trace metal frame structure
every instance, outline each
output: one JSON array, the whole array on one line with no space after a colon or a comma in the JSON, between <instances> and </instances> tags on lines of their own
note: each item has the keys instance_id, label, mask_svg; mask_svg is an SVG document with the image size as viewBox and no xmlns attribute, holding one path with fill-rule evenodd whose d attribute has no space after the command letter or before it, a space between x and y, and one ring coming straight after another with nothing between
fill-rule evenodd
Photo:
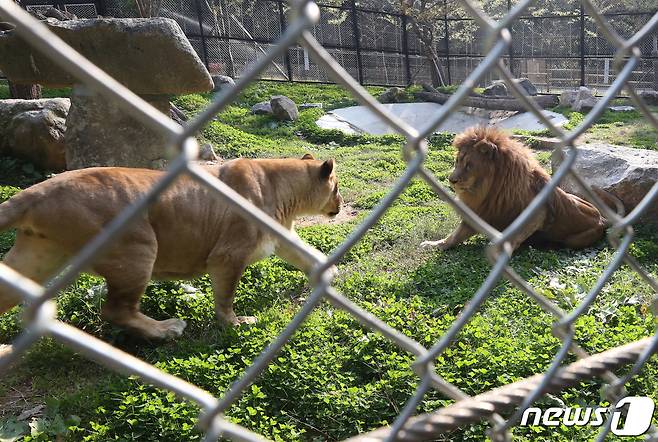
<instances>
[{"instance_id":1,"label":"metal frame structure","mask_svg":"<svg viewBox=\"0 0 658 442\"><path fill-rule=\"evenodd\" d=\"M359 436L355 440L427 440L460 425L487 420L491 422L490 436L494 440L510 440L510 431L526 408L546 392L566 388L575 380L601 376L608 384L605 390L611 403L626 395L624 384L641 370L646 361L658 350L658 331L651 337L591 357L574 340L574 321L588 310L614 272L624 264L635 270L657 295L653 300L654 312L658 307L658 281L648 273L628 251L634 236L633 224L658 196L658 182L629 214L622 218L608 208L572 168L579 153L574 141L594 123L615 96L624 89L639 111L657 131L658 121L627 81L640 59L637 43L658 27L658 12L642 29L626 40L619 36L590 0L581 0L585 10L616 49L615 59L620 73L609 89L580 125L569 132L553 125L531 98L525 95L502 60L512 42L510 27L533 2L522 0L497 22L480 10L471 0L461 0L461 4L486 32L487 54L437 114L416 130L390 113L349 74L308 31L320 16L318 6L309 0L291 1L295 16L277 42L245 71L234 86L222 90L208 107L182 128L80 55L10 0L0 0L0 18L17 24L15 31L90 89L108 99L148 127L165 134L177 154L163 178L140 201L128 207L74 257L59 275L42 287L0 263L0 285L25 300L24 329L14 342L11 350L0 358L0 373L4 372L42 336L51 336L110 369L140 377L144 381L196 403L201 409L198 424L208 442L222 437L238 441L259 441L262 437L226 419L222 414L255 380L319 304L326 301L354 316L362 325L384 336L403 350L415 356L413 367L418 377L418 386L390 428ZM165 189L181 175L187 175L214 190L247 220L296 250L313 270L309 276L314 289L289 324L220 398L121 351L91 335L56 319L55 299L58 292L77 278L81 271ZM332 74L332 78L407 140L401 152L407 167L373 210L328 257L305 243L218 179L194 163L199 151L194 135L274 61L295 43L303 46L314 60ZM332 285L333 268L383 215L415 176L425 180L441 199L452 206L471 227L491 240L486 253L493 266L488 276L448 330L428 349L341 295ZM423 164L427 153L427 138L461 104L485 74L495 69L516 97L561 141L558 150L565 158L547 185L509 227L499 232L452 195ZM449 346L503 277L555 317L553 332L563 342L547 371L520 384L513 384L473 398L443 379L436 371L432 362ZM607 239L617 251L590 291L573 311L565 312L534 289L510 266L511 251L510 241L546 202L551 193L568 174L613 225ZM430 414L412 418L417 406L429 389L436 389L457 403ZM518 404L515 412L506 419L499 414L500 406ZM625 363L634 364L622 378L609 371ZM570 352L581 360L567 367L561 365ZM609 418L602 428L598 440L606 439L611 423Z\"/></svg>"}]
</instances>

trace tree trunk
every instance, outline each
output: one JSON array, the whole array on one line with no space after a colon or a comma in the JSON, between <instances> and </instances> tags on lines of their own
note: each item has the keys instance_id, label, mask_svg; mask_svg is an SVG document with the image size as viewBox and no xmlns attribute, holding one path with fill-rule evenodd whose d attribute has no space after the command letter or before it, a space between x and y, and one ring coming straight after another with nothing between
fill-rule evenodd
<instances>
[{"instance_id":1,"label":"tree trunk","mask_svg":"<svg viewBox=\"0 0 658 442\"><path fill-rule=\"evenodd\" d=\"M17 99L25 99L29 100L42 98L41 90L41 86L37 84L23 85L19 84L15 84L8 80L9 89L11 97Z\"/></svg>"},{"instance_id":2,"label":"tree trunk","mask_svg":"<svg viewBox=\"0 0 658 442\"><path fill-rule=\"evenodd\" d=\"M462 102L462 106L474 107L492 110L521 111L527 111L520 101L514 97L504 98L491 98L480 96L469 96ZM438 92L432 92L422 91L416 93L416 97L424 101L428 101L443 104L449 100L451 95ZM539 95L531 97L542 109L555 107L558 103L558 98L554 95Z\"/></svg>"},{"instance_id":3,"label":"tree trunk","mask_svg":"<svg viewBox=\"0 0 658 442\"><path fill-rule=\"evenodd\" d=\"M416 27L415 31L420 38L422 49L426 56L430 65L430 73L432 85L435 87L442 86L446 86L445 77L442 71L439 57L433 45L434 39L432 36L421 37L420 29Z\"/></svg>"}]
</instances>

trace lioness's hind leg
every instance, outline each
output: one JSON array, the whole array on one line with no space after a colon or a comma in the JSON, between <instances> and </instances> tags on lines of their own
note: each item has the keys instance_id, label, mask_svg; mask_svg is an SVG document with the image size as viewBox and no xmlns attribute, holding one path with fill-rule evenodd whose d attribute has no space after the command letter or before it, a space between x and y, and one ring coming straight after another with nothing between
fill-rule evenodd
<instances>
[{"instance_id":1,"label":"lioness's hind leg","mask_svg":"<svg viewBox=\"0 0 658 442\"><path fill-rule=\"evenodd\" d=\"M187 322L175 318L159 321L151 318L139 311L139 302L151 277L157 251L157 246L154 240L150 245L136 243L133 247L124 244L116 248L117 252L108 255L99 263L94 266L94 270L106 279L108 288L107 299L102 309L102 317L115 324L138 334L147 339L171 339L181 336Z\"/></svg>"},{"instance_id":2,"label":"lioness's hind leg","mask_svg":"<svg viewBox=\"0 0 658 442\"><path fill-rule=\"evenodd\" d=\"M23 232L18 232L15 244L5 256L2 262L9 267L26 277L38 283L43 283L49 278L53 276L65 263L68 256L62 252L58 245L47 239L39 237L34 234L27 234ZM0 286L0 315L4 313L16 305L21 302L21 298L10 290Z\"/></svg>"},{"instance_id":3,"label":"lioness's hind leg","mask_svg":"<svg viewBox=\"0 0 658 442\"><path fill-rule=\"evenodd\" d=\"M114 324L136 333L147 339L171 339L181 336L186 326L186 322L180 319L174 318L160 321L153 319L139 311L139 301L146 287L146 282L133 286L126 285L124 281L117 282L108 280L108 289L107 300L103 306L102 311L103 318Z\"/></svg>"}]
</instances>

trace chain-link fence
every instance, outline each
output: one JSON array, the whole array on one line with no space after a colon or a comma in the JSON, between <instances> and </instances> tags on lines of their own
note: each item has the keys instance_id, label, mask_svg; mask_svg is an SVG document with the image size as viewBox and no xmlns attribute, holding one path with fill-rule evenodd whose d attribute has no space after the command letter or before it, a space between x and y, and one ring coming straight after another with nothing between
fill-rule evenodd
<instances>
[{"instance_id":1,"label":"chain-link fence","mask_svg":"<svg viewBox=\"0 0 658 442\"><path fill-rule=\"evenodd\" d=\"M76 255L61 274L41 287L4 265L0 265L0 284L26 301L24 330L13 343L13 348L0 359L0 372L6 370L36 341L47 334L113 370L141 377L147 383L172 392L201 406L198 424L209 441L221 436L234 440L250 441L263 440L260 436L225 419L223 413L262 372L310 314L323 300L349 313L364 326L380 334L416 358L413 367L418 376L417 389L391 426L356 438L356 440L428 440L457 427L483 420L491 421L491 437L495 440L509 440L509 429L517 423L523 411L545 393L559 390L599 375L608 383L604 392L612 404L626 395L624 384L641 370L646 361L658 350L658 334L590 357L575 339L574 323L593 303L606 283L622 264L629 266L658 294L658 282L628 252L634 236L633 225L658 195L657 183L637 206L623 218L609 209L573 170L578 151L573 142L594 123L609 103L623 88L651 125L658 130L658 121L638 96L629 80L641 59L638 44L658 27L657 13L640 30L623 39L590 0L583 0L583 8L615 51L615 65L619 73L603 98L574 130L566 132L544 116L531 97L524 95L501 59L513 43L510 29L533 2L524 0L496 22L468 0L460 3L484 31L483 36L487 48L486 55L444 106L422 127L414 129L387 112L316 39L311 30L319 17L318 6L308 1L293 2L296 18L288 24L281 37L244 70L235 86L221 91L207 109L182 128L87 61L11 1L0 1L0 17L17 25L16 31L92 90L107 98L149 127L164 133L180 152L161 181L141 201L129 207ZM310 277L314 289L289 324L219 399L191 384L158 369L56 319L53 298L84 269L121 232L180 175L188 175L216 192L245 218L289 248L294 248L312 270ZM303 242L225 184L194 163L198 150L194 135L291 46L299 43L313 61L407 140L401 152L407 166L403 174L370 213L328 257ZM446 202L450 204L471 227L492 241L486 252L492 264L491 272L448 330L428 349L341 295L332 285L333 268L383 215L414 177L420 177ZM501 233L452 196L424 165L427 152L426 138L454 111L480 80L495 70L518 99L558 137L564 161L530 205ZM449 347L501 278L506 278L555 318L553 332L562 342L547 372L472 398L440 376L432 362ZM596 283L573 311L565 312L523 280L510 265L511 253L510 241L530 221L567 174L572 177L612 224L608 237L616 252ZM413 417L419 402L433 388L457 402L430 414ZM630 362L634 364L620 379L610 371ZM601 428L600 441L612 430L610 417ZM499 413L508 406L516 406L512 416L504 419ZM565 367L561 365L569 353L581 360ZM653 300L654 311L658 304L658 295ZM658 437L652 426L653 437Z\"/></svg>"},{"instance_id":2,"label":"chain-link fence","mask_svg":"<svg viewBox=\"0 0 658 442\"><path fill-rule=\"evenodd\" d=\"M503 58L513 74L530 79L540 92L557 92L583 85L603 91L611 86L618 73L613 62L615 49L596 25L595 18L575 0L551 0L527 9L509 29L513 39ZM320 5L320 20L308 30L348 72L365 85L404 85L431 81L430 65L421 41L411 25L412 19L399 11L400 2L393 1L376 3L354 0L345 0ZM185 0L163 0L160 14L178 21L211 72L235 77L242 75L247 65L258 57L278 39L289 23L289 8L284 0ZM483 43L488 30L472 17L454 0L440 2L428 2L447 13L436 16L433 41L445 84L460 84L486 55ZM265 79L322 82L331 81L330 73L310 58L307 50L300 46L293 46L281 54L258 77ZM656 11L656 4L647 0L639 0L631 4L626 2L600 3L607 21L616 32L625 37L633 36ZM646 35L638 44L641 58L628 81L638 90L658 88L658 51L655 32ZM136 16L134 4L123 0L97 0L98 13L118 17ZM495 19L509 12L517 2L511 1L480 1ZM83 5L72 4L82 0L60 0L57 7L82 11ZM480 80L479 87L501 77L495 72L489 72ZM53 0L23 0L29 9L44 3L52 4Z\"/></svg>"}]
</instances>

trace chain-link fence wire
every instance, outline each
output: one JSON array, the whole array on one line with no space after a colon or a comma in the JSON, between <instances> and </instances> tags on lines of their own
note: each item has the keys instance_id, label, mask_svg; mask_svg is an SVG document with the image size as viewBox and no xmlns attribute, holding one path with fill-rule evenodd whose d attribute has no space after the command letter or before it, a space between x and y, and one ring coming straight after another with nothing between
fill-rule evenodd
<instances>
[{"instance_id":1,"label":"chain-link fence wire","mask_svg":"<svg viewBox=\"0 0 658 442\"><path fill-rule=\"evenodd\" d=\"M600 30L594 17L576 0L548 0L529 7L509 28L513 38L506 55L510 61L511 70L516 76L529 78L540 92L554 92L585 85L602 93L611 86L618 73L613 62L615 48ZM423 45L412 25L413 19L402 14L396 1L380 3L369 1L346 0L320 3L320 18L310 30L315 38L336 57L344 57L344 67L362 83L403 86L414 82L430 80L429 62ZM287 25L289 8L283 0L188 0L184 2L164 0L161 15L177 20L189 38L204 40L198 52L213 74L240 76L248 64L262 54L260 46L273 43ZM447 84L460 84L487 53L483 44L488 31L455 0L435 3L446 12L437 16L433 30L435 48ZM325 82L331 77L322 65L317 65L299 45L282 54L276 68L269 68L260 74L260 78L268 79ZM656 13L656 4L650 0L637 0L631 7L621 2L597 2L610 26L625 39L633 35ZM654 46L655 32L646 35L637 43L642 58L629 81L639 90L656 89L655 72L658 68L658 50ZM518 1L479 2L486 8L485 12L498 19L506 14ZM104 0L106 14L121 17L134 15L122 0ZM485 86L501 76L492 71L479 80L478 86ZM53 0L25 0L31 4Z\"/></svg>"},{"instance_id":2,"label":"chain-link fence wire","mask_svg":"<svg viewBox=\"0 0 658 442\"><path fill-rule=\"evenodd\" d=\"M497 22L466 0L461 5L486 32L487 54L443 107L422 127L415 129L387 112L323 47L310 31L320 15L316 5L306 0L292 3L296 17L287 27L281 38L252 63L232 88L224 89L204 111L182 128L89 62L11 1L0 1L0 17L17 25L16 31L93 91L108 98L146 126L165 134L179 153L165 175L144 198L127 208L77 254L60 274L42 287L2 264L0 268L0 285L23 298L25 327L8 352L0 358L0 373L6 370L42 336L51 336L111 369L140 377L146 382L197 403L201 409L198 424L208 441L222 437L243 441L263 440L260 436L227 420L223 413L261 373L311 313L323 300L349 313L364 326L380 334L416 358L413 367L419 378L417 389L391 427L360 436L355 440L427 440L453 428L486 419L491 422L492 440L508 440L511 427L517 423L523 411L545 392L562 390L580 380L600 376L607 382L606 397L612 404L626 395L624 386L658 349L658 332L653 336L591 357L574 339L574 321L587 311L609 279L622 264L629 266L658 294L658 282L628 252L634 236L633 225L658 196L658 182L629 214L622 218L605 205L573 169L578 152L574 141L595 122L609 103L623 89L654 129L658 129L657 119L638 96L629 80L641 57L637 45L658 26L658 13L628 39L621 38L590 0L583 0L583 6L615 49L615 63L619 73L605 95L576 129L566 132L550 123L533 100L522 92L502 59L513 42L509 28L533 1L521 1ZM56 319L54 297L80 274L151 202L182 174L189 176L218 193L240 214L287 247L294 248L313 271L309 275L314 290L288 325L219 399L194 385L166 373L78 329ZM401 154L407 164L404 172L372 211L328 257L311 247L194 162L199 148L193 136L296 41L303 46L315 63L406 139ZM471 226L491 241L486 253L492 264L491 272L448 330L428 349L347 299L332 286L333 268L385 213L414 177L420 177ZM561 141L558 150L564 159L550 181L510 226L500 233L451 194L424 165L427 149L426 138L436 130L472 91L479 80L495 69L516 97ZM434 368L433 361L449 347L501 279L505 278L556 318L552 332L563 342L546 373L492 391L473 398L443 379ZM608 240L617 251L593 287L572 312L563 311L521 278L511 266L511 240L532 218L565 176L569 174L611 223ZM431 414L412 418L420 401L433 388L457 403ZM634 364L621 379L610 371L630 362ZM563 368L562 364L568 353L582 360ZM519 405L511 416L503 418L500 413L509 405ZM599 433L602 441L610 431L610 417ZM658 295L652 301L654 312L658 306ZM656 429L649 430L657 438Z\"/></svg>"}]
</instances>

